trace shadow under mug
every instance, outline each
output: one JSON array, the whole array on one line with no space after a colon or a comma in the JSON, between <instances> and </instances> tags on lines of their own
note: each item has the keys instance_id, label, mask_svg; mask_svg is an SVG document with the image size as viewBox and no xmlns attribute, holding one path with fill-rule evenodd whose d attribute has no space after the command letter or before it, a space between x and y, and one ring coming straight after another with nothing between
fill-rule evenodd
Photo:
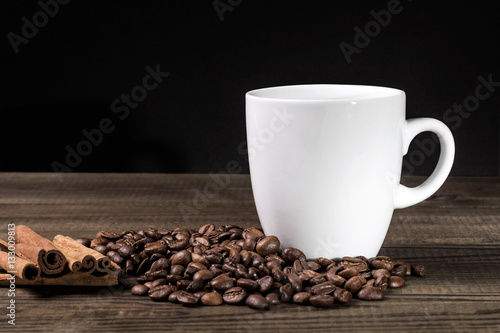
<instances>
[{"instance_id":1,"label":"shadow under mug","mask_svg":"<svg viewBox=\"0 0 500 333\"><path fill-rule=\"evenodd\" d=\"M447 126L436 119L420 118L405 120L405 93L397 89L373 86L333 85L300 85L265 88L251 91L246 94L246 118L248 150L252 188L259 218L264 231L268 235L275 235L280 239L282 247L295 247L303 251L308 258L324 257L331 258L362 255L369 258L377 255L384 241L394 209L407 207L421 202L437 191L444 182L452 167L455 149L453 137ZM407 153L409 144L418 133L432 131L440 139L441 151L437 166L428 179L417 187L409 188L400 184L403 156Z\"/></svg>"}]
</instances>

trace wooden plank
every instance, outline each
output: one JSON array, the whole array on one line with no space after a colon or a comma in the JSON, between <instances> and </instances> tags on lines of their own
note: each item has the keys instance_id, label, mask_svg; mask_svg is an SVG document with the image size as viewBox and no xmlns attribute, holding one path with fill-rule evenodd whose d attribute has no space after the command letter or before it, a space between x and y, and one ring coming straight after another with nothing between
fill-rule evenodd
<instances>
[{"instance_id":1,"label":"wooden plank","mask_svg":"<svg viewBox=\"0 0 500 333\"><path fill-rule=\"evenodd\" d=\"M16 327L34 332L95 330L106 331L134 330L205 331L278 331L385 330L438 332L449 331L500 332L500 285L498 277L500 270L500 178L452 178L433 197L416 206L396 211L381 254L426 265L427 278L408 278L405 288L389 291L385 300L379 302L353 301L347 305L324 309L288 304L273 307L270 312L259 312L243 306L231 306L187 308L176 304L151 302L147 297L135 297L122 287L19 287L16 291ZM154 227L175 227L180 225L194 229L206 223L259 226L248 175L232 175L227 185L220 188L218 193L197 208L197 213L186 218L179 208L180 204L194 206L195 195L214 180L207 175L103 174L38 174L2 173L0 178L0 237L5 238L7 223L27 224L46 238L58 234L93 237L97 231L104 229L116 231ZM405 177L404 184L415 185L422 181L422 177ZM1 296L0 303L7 302L7 297Z\"/></svg>"},{"instance_id":2,"label":"wooden plank","mask_svg":"<svg viewBox=\"0 0 500 333\"><path fill-rule=\"evenodd\" d=\"M98 286L113 286L118 284L118 275L106 274L101 276L91 275L86 275L70 272L66 272L59 276L41 276L35 280L27 280L16 278L15 283L16 287L23 286ZM0 274L0 286L10 286L11 282L10 283L11 274Z\"/></svg>"}]
</instances>

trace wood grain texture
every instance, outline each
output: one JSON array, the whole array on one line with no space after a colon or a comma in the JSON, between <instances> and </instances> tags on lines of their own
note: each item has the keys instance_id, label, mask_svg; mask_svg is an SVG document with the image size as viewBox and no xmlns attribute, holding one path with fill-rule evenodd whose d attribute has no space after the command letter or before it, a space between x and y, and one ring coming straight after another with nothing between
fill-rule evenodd
<instances>
[{"instance_id":1,"label":"wood grain texture","mask_svg":"<svg viewBox=\"0 0 500 333\"><path fill-rule=\"evenodd\" d=\"M483 332L500 332L500 178L450 178L434 196L418 205L395 212L381 254L426 265L427 278L408 278L404 288L389 291L383 301L373 302L354 300L347 305L324 309L288 304L272 307L270 312L259 312L243 306L228 306L187 308L176 304L151 302L148 298L132 296L124 287L59 287L17 288L16 293L16 329L30 332L131 331L223 331L244 332L265 331L348 331ZM26 224L45 237L51 238L57 234L92 237L99 231L183 226L195 229L206 223L259 226L248 175L233 175L216 181L208 175L112 174L40 174L2 173L0 177L0 237L5 238L8 223ZM423 180L419 177L406 177L402 183L414 186ZM1 289L0 308L5 309L8 300L5 289ZM0 331L10 328L3 310ZM202 199L199 193L208 193L208 198Z\"/></svg>"}]
</instances>

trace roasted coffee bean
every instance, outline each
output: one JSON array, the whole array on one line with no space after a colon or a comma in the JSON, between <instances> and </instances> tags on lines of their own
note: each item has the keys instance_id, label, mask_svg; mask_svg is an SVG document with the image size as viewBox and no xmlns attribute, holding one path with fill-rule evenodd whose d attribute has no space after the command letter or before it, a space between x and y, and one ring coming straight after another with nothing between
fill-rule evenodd
<instances>
[{"instance_id":1,"label":"roasted coffee bean","mask_svg":"<svg viewBox=\"0 0 500 333\"><path fill-rule=\"evenodd\" d=\"M83 237L79 237L81 238L75 238L75 242L76 241L81 244L87 247L90 247L91 245L91 239L89 238Z\"/></svg>"},{"instance_id":2,"label":"roasted coffee bean","mask_svg":"<svg viewBox=\"0 0 500 333\"><path fill-rule=\"evenodd\" d=\"M108 252L108 250L105 245L95 245L97 246L93 247L94 250L104 255Z\"/></svg>"},{"instance_id":3,"label":"roasted coffee bean","mask_svg":"<svg viewBox=\"0 0 500 333\"><path fill-rule=\"evenodd\" d=\"M280 300L279 295L280 297L279 293L275 292L268 293L265 297L271 305L275 305L280 304Z\"/></svg>"},{"instance_id":4,"label":"roasted coffee bean","mask_svg":"<svg viewBox=\"0 0 500 333\"><path fill-rule=\"evenodd\" d=\"M101 237L96 237L98 238L94 238L91 242L90 246L93 250L96 246L100 245L105 246L111 241L109 239Z\"/></svg>"},{"instance_id":5,"label":"roasted coffee bean","mask_svg":"<svg viewBox=\"0 0 500 333\"><path fill-rule=\"evenodd\" d=\"M292 288L295 293L301 292L303 287L303 284L299 276L293 273L289 273L286 277L287 280L290 284Z\"/></svg>"},{"instance_id":6,"label":"roasted coffee bean","mask_svg":"<svg viewBox=\"0 0 500 333\"><path fill-rule=\"evenodd\" d=\"M323 283L315 285L311 287L311 292L314 294L318 295L322 295L331 294L336 288L334 284L332 282L328 281Z\"/></svg>"},{"instance_id":7,"label":"roasted coffee bean","mask_svg":"<svg viewBox=\"0 0 500 333\"><path fill-rule=\"evenodd\" d=\"M214 276L218 276L223 273L225 273L222 270L222 265L218 264L212 264L209 266L209 270L214 273Z\"/></svg>"},{"instance_id":8,"label":"roasted coffee bean","mask_svg":"<svg viewBox=\"0 0 500 333\"><path fill-rule=\"evenodd\" d=\"M210 253L206 253L203 255L205 259L207 259L208 260L210 264L222 264L223 260L223 255L217 252L212 252Z\"/></svg>"},{"instance_id":9,"label":"roasted coffee bean","mask_svg":"<svg viewBox=\"0 0 500 333\"><path fill-rule=\"evenodd\" d=\"M149 289L147 286L140 284L139 284L132 287L131 290L132 295L134 295L143 296L148 294Z\"/></svg>"},{"instance_id":10,"label":"roasted coffee bean","mask_svg":"<svg viewBox=\"0 0 500 333\"><path fill-rule=\"evenodd\" d=\"M189 243L189 239L176 239L168 243L167 241L167 244L169 249L175 251L179 251L185 249Z\"/></svg>"},{"instance_id":11,"label":"roasted coffee bean","mask_svg":"<svg viewBox=\"0 0 500 333\"><path fill-rule=\"evenodd\" d=\"M341 264L343 265L345 269L350 268L354 268L359 272L363 271L368 270L368 264L363 259L350 257L343 257L341 260Z\"/></svg>"},{"instance_id":12,"label":"roasted coffee bean","mask_svg":"<svg viewBox=\"0 0 500 333\"><path fill-rule=\"evenodd\" d=\"M169 260L166 258L161 258L153 262L150 268L151 271L164 270L168 269L170 265Z\"/></svg>"},{"instance_id":13,"label":"roasted coffee bean","mask_svg":"<svg viewBox=\"0 0 500 333\"><path fill-rule=\"evenodd\" d=\"M251 265L253 267L259 268L261 266L268 267L266 266L265 265L265 259L256 253L251 251L250 252L252 256L252 260ZM269 272L271 272L270 270Z\"/></svg>"},{"instance_id":14,"label":"roasted coffee bean","mask_svg":"<svg viewBox=\"0 0 500 333\"><path fill-rule=\"evenodd\" d=\"M209 238L207 236L204 236L200 237L196 237L194 243L192 244L197 245L202 245L208 247L211 245Z\"/></svg>"},{"instance_id":15,"label":"roasted coffee bean","mask_svg":"<svg viewBox=\"0 0 500 333\"><path fill-rule=\"evenodd\" d=\"M160 238L158 234L156 229L148 229L144 231L144 233L146 236L156 240Z\"/></svg>"},{"instance_id":16,"label":"roasted coffee bean","mask_svg":"<svg viewBox=\"0 0 500 333\"><path fill-rule=\"evenodd\" d=\"M274 281L280 282L284 277L284 273L278 268L274 268L271 273L271 274L273 277ZM267 275L269 274L264 274L266 273L261 271L262 275ZM269 270L267 267L265 268L268 270Z\"/></svg>"},{"instance_id":17,"label":"roasted coffee bean","mask_svg":"<svg viewBox=\"0 0 500 333\"><path fill-rule=\"evenodd\" d=\"M205 235L208 232L214 231L215 230L215 226L212 224L206 224L199 228L198 233Z\"/></svg>"},{"instance_id":18,"label":"roasted coffee bean","mask_svg":"<svg viewBox=\"0 0 500 333\"><path fill-rule=\"evenodd\" d=\"M242 302L246 297L247 296L247 292L241 287L234 287L225 291L223 295L223 299L225 303L230 304L238 304Z\"/></svg>"},{"instance_id":19,"label":"roasted coffee bean","mask_svg":"<svg viewBox=\"0 0 500 333\"><path fill-rule=\"evenodd\" d=\"M270 276L265 276L258 280L257 281L257 282L259 286L259 292L263 294L267 293L271 288L274 281L272 277Z\"/></svg>"},{"instance_id":20,"label":"roasted coffee bean","mask_svg":"<svg viewBox=\"0 0 500 333\"><path fill-rule=\"evenodd\" d=\"M317 271L321 269L322 268L321 265L320 265L314 261L308 261L303 263L305 269L309 269L315 271Z\"/></svg>"},{"instance_id":21,"label":"roasted coffee bean","mask_svg":"<svg viewBox=\"0 0 500 333\"><path fill-rule=\"evenodd\" d=\"M260 310L269 310L270 308L270 304L268 300L263 296L260 294L252 294L247 297L247 298L245 302L246 305L252 308Z\"/></svg>"},{"instance_id":22,"label":"roasted coffee bean","mask_svg":"<svg viewBox=\"0 0 500 333\"><path fill-rule=\"evenodd\" d=\"M327 280L331 282L336 286L341 287L345 284L346 281L347 280L342 277L334 274L328 273L326 273L325 276Z\"/></svg>"},{"instance_id":23,"label":"roasted coffee bean","mask_svg":"<svg viewBox=\"0 0 500 333\"><path fill-rule=\"evenodd\" d=\"M168 301L172 303L178 303L177 297L181 291L182 290L175 290L177 291L173 291L168 297Z\"/></svg>"},{"instance_id":24,"label":"roasted coffee bean","mask_svg":"<svg viewBox=\"0 0 500 333\"><path fill-rule=\"evenodd\" d=\"M393 269L394 265L392 262L391 258L384 256L376 256L371 262L371 266L377 269L385 269L390 272Z\"/></svg>"},{"instance_id":25,"label":"roasted coffee bean","mask_svg":"<svg viewBox=\"0 0 500 333\"><path fill-rule=\"evenodd\" d=\"M250 227L243 230L242 235L244 239L252 239L256 240L257 238L261 238L265 236L263 232L262 231L258 229L253 227Z\"/></svg>"},{"instance_id":26,"label":"roasted coffee bean","mask_svg":"<svg viewBox=\"0 0 500 333\"><path fill-rule=\"evenodd\" d=\"M323 267L326 267L331 264L334 264L334 261L331 260L323 257L318 257L317 259L316 257L316 262Z\"/></svg>"},{"instance_id":27,"label":"roasted coffee bean","mask_svg":"<svg viewBox=\"0 0 500 333\"><path fill-rule=\"evenodd\" d=\"M204 280L200 279L196 280L192 280L186 288L186 291L191 292L195 292L199 291L203 288L204 284Z\"/></svg>"},{"instance_id":28,"label":"roasted coffee bean","mask_svg":"<svg viewBox=\"0 0 500 333\"><path fill-rule=\"evenodd\" d=\"M204 280L202 281L211 280L215 276L213 272L209 270L205 269L204 269L197 271L193 276L193 280Z\"/></svg>"},{"instance_id":29,"label":"roasted coffee bean","mask_svg":"<svg viewBox=\"0 0 500 333\"><path fill-rule=\"evenodd\" d=\"M320 307L327 307L333 304L334 300L334 297L331 295L313 295L309 297L309 301L313 306Z\"/></svg>"},{"instance_id":30,"label":"roasted coffee bean","mask_svg":"<svg viewBox=\"0 0 500 333\"><path fill-rule=\"evenodd\" d=\"M178 280L176 284L177 288L177 289L181 290L185 290L189 285L192 281L187 279L180 279L182 280Z\"/></svg>"},{"instance_id":31,"label":"roasted coffee bean","mask_svg":"<svg viewBox=\"0 0 500 333\"><path fill-rule=\"evenodd\" d=\"M125 244L118 248L117 252L124 258L128 258L133 252L134 250L132 246Z\"/></svg>"},{"instance_id":32,"label":"roasted coffee bean","mask_svg":"<svg viewBox=\"0 0 500 333\"><path fill-rule=\"evenodd\" d=\"M243 288L248 291L254 291L258 289L259 288L259 284L255 281L250 279L245 278L241 278L236 281L236 285Z\"/></svg>"},{"instance_id":33,"label":"roasted coffee bean","mask_svg":"<svg viewBox=\"0 0 500 333\"><path fill-rule=\"evenodd\" d=\"M326 274L327 273L338 275L336 274L344 269L344 268L342 264L337 264L335 265L329 265L327 268Z\"/></svg>"},{"instance_id":34,"label":"roasted coffee bean","mask_svg":"<svg viewBox=\"0 0 500 333\"><path fill-rule=\"evenodd\" d=\"M171 230L167 229L158 229L157 231L158 235L162 237L166 235L170 235L171 234Z\"/></svg>"},{"instance_id":35,"label":"roasted coffee bean","mask_svg":"<svg viewBox=\"0 0 500 333\"><path fill-rule=\"evenodd\" d=\"M384 292L379 288L377 287L369 286L364 288L363 288L357 293L357 297L362 300L366 300L370 301L375 300L382 300L384 296Z\"/></svg>"},{"instance_id":36,"label":"roasted coffee bean","mask_svg":"<svg viewBox=\"0 0 500 333\"><path fill-rule=\"evenodd\" d=\"M293 295L293 290L289 283L286 283L279 288L280 294L280 299L281 303L286 303L290 302Z\"/></svg>"},{"instance_id":37,"label":"roasted coffee bean","mask_svg":"<svg viewBox=\"0 0 500 333\"><path fill-rule=\"evenodd\" d=\"M280 262L276 260L272 260L268 261L266 259L266 267L268 267L271 271L276 268L277 269L281 270L282 268L282 266Z\"/></svg>"},{"instance_id":38,"label":"roasted coffee bean","mask_svg":"<svg viewBox=\"0 0 500 333\"><path fill-rule=\"evenodd\" d=\"M352 267L345 269L337 273L339 274L336 274L346 279L348 279L354 276L359 275L359 272L357 268L355 267Z\"/></svg>"},{"instance_id":39,"label":"roasted coffee bean","mask_svg":"<svg viewBox=\"0 0 500 333\"><path fill-rule=\"evenodd\" d=\"M150 258L150 262L152 263L156 261L161 258L166 258L165 255L164 255L160 253L155 253L148 258Z\"/></svg>"},{"instance_id":40,"label":"roasted coffee bean","mask_svg":"<svg viewBox=\"0 0 500 333\"><path fill-rule=\"evenodd\" d=\"M144 251L147 256L151 256L152 254L157 253L165 254L167 250L167 248L164 242L165 241L158 241L151 243L147 243L144 248Z\"/></svg>"},{"instance_id":41,"label":"roasted coffee bean","mask_svg":"<svg viewBox=\"0 0 500 333\"><path fill-rule=\"evenodd\" d=\"M232 288L234 285L234 279L228 276L218 276L218 277L212 280L211 282L211 286L215 289L222 290L226 290Z\"/></svg>"},{"instance_id":42,"label":"roasted coffee bean","mask_svg":"<svg viewBox=\"0 0 500 333\"><path fill-rule=\"evenodd\" d=\"M242 250L240 253L240 262L247 267L251 264L252 260L251 253L246 250Z\"/></svg>"},{"instance_id":43,"label":"roasted coffee bean","mask_svg":"<svg viewBox=\"0 0 500 333\"><path fill-rule=\"evenodd\" d=\"M371 271L363 271L365 272L360 272L360 275L358 275L362 277L366 280L368 280L372 278L372 275Z\"/></svg>"},{"instance_id":44,"label":"roasted coffee bean","mask_svg":"<svg viewBox=\"0 0 500 333\"><path fill-rule=\"evenodd\" d=\"M231 265L227 263L224 263L222 267L222 270L225 272L235 273L237 269L236 266Z\"/></svg>"},{"instance_id":45,"label":"roasted coffee bean","mask_svg":"<svg viewBox=\"0 0 500 333\"><path fill-rule=\"evenodd\" d=\"M281 288L283 285L283 283L274 281L273 282L271 286L271 290L273 290ZM293 293L293 290L292 291Z\"/></svg>"},{"instance_id":46,"label":"roasted coffee bean","mask_svg":"<svg viewBox=\"0 0 500 333\"><path fill-rule=\"evenodd\" d=\"M379 288L384 292L387 290L388 286L388 281L387 277L383 276L380 276L374 281L373 285L374 287L378 287Z\"/></svg>"},{"instance_id":47,"label":"roasted coffee bean","mask_svg":"<svg viewBox=\"0 0 500 333\"><path fill-rule=\"evenodd\" d=\"M374 286L374 282L375 284L376 279L372 279L374 278L367 280L367 282L361 287L364 288L370 286Z\"/></svg>"},{"instance_id":48,"label":"roasted coffee bean","mask_svg":"<svg viewBox=\"0 0 500 333\"><path fill-rule=\"evenodd\" d=\"M391 275L396 276L402 277L406 276L407 269L406 266L402 265L396 265L391 272Z\"/></svg>"},{"instance_id":49,"label":"roasted coffee bean","mask_svg":"<svg viewBox=\"0 0 500 333\"><path fill-rule=\"evenodd\" d=\"M245 266L241 264L237 264L237 269L235 273L235 277L238 279L245 278L245 279L249 279L250 277L250 275L247 270Z\"/></svg>"},{"instance_id":50,"label":"roasted coffee bean","mask_svg":"<svg viewBox=\"0 0 500 333\"><path fill-rule=\"evenodd\" d=\"M115 243L114 241L110 241L110 242L106 244L106 249L107 247L108 251L117 251L120 247L120 245Z\"/></svg>"},{"instance_id":51,"label":"roasted coffee bean","mask_svg":"<svg viewBox=\"0 0 500 333\"><path fill-rule=\"evenodd\" d=\"M198 290L200 291L193 292L193 295L199 299L201 302L201 297L205 294L209 292L204 290Z\"/></svg>"},{"instance_id":52,"label":"roasted coffee bean","mask_svg":"<svg viewBox=\"0 0 500 333\"><path fill-rule=\"evenodd\" d=\"M280 243L279 239L275 236L267 236L263 238L257 243L255 248L257 253L258 253L262 256L265 256L276 253L279 249L280 247Z\"/></svg>"},{"instance_id":53,"label":"roasted coffee bean","mask_svg":"<svg viewBox=\"0 0 500 333\"><path fill-rule=\"evenodd\" d=\"M169 283L176 285L178 281L182 280L183 278L182 276L178 275L169 274L166 278Z\"/></svg>"},{"instance_id":54,"label":"roasted coffee bean","mask_svg":"<svg viewBox=\"0 0 500 333\"><path fill-rule=\"evenodd\" d=\"M191 254L189 251L185 250L182 250L178 252L171 256L170 261L171 265L187 265L191 260Z\"/></svg>"},{"instance_id":55,"label":"roasted coffee bean","mask_svg":"<svg viewBox=\"0 0 500 333\"><path fill-rule=\"evenodd\" d=\"M206 265L202 263L198 262L193 262L192 260L187 266L187 270L186 268L185 273L189 270L190 272L195 273L201 270L208 270L208 267L211 265Z\"/></svg>"},{"instance_id":56,"label":"roasted coffee bean","mask_svg":"<svg viewBox=\"0 0 500 333\"><path fill-rule=\"evenodd\" d=\"M249 269L248 267L248 272L249 278L256 280L260 279L259 278L259 270L254 267L250 267Z\"/></svg>"},{"instance_id":57,"label":"roasted coffee bean","mask_svg":"<svg viewBox=\"0 0 500 333\"><path fill-rule=\"evenodd\" d=\"M292 273L298 275L302 273L301 271L300 273L292 266L287 266L283 268L283 272L285 275L285 276ZM313 272L312 270L311 272Z\"/></svg>"},{"instance_id":58,"label":"roasted coffee bean","mask_svg":"<svg viewBox=\"0 0 500 333\"><path fill-rule=\"evenodd\" d=\"M137 282L141 284L143 284L149 281L153 281L156 279L149 273L145 273L137 277Z\"/></svg>"},{"instance_id":59,"label":"roasted coffee bean","mask_svg":"<svg viewBox=\"0 0 500 333\"><path fill-rule=\"evenodd\" d=\"M317 272L310 270L304 270L298 274L302 281L308 281L313 278L318 276L322 276L324 275Z\"/></svg>"},{"instance_id":60,"label":"roasted coffee bean","mask_svg":"<svg viewBox=\"0 0 500 333\"><path fill-rule=\"evenodd\" d=\"M151 287L149 288L154 288L154 287L162 285L166 285L167 283L167 279L165 278L161 278L157 279L151 282Z\"/></svg>"},{"instance_id":61,"label":"roasted coffee bean","mask_svg":"<svg viewBox=\"0 0 500 333\"><path fill-rule=\"evenodd\" d=\"M168 285L162 285L152 288L147 292L149 296L152 300L157 301L167 300L167 298L172 292L176 290L174 286Z\"/></svg>"},{"instance_id":62,"label":"roasted coffee bean","mask_svg":"<svg viewBox=\"0 0 500 333\"><path fill-rule=\"evenodd\" d=\"M327 280L326 275L322 274L312 277L309 281L310 286L311 285L315 285L323 283L328 281Z\"/></svg>"},{"instance_id":63,"label":"roasted coffee bean","mask_svg":"<svg viewBox=\"0 0 500 333\"><path fill-rule=\"evenodd\" d=\"M391 274L388 270L384 269L376 269L371 271L372 277L376 279L377 278L380 276L386 276L384 277L388 278L392 275Z\"/></svg>"},{"instance_id":64,"label":"roasted coffee bean","mask_svg":"<svg viewBox=\"0 0 500 333\"><path fill-rule=\"evenodd\" d=\"M236 264L240 262L240 258L241 258L240 254L240 250L239 250L236 248L231 248L229 251L229 258L230 258L232 262Z\"/></svg>"},{"instance_id":65,"label":"roasted coffee bean","mask_svg":"<svg viewBox=\"0 0 500 333\"><path fill-rule=\"evenodd\" d=\"M405 285L405 281L403 277L397 276L394 275L389 278L388 283L387 283L390 288L399 288L404 286Z\"/></svg>"},{"instance_id":66,"label":"roasted coffee bean","mask_svg":"<svg viewBox=\"0 0 500 333\"><path fill-rule=\"evenodd\" d=\"M286 263L281 257L279 254L270 254L264 257L266 264L269 262L278 262L281 267L280 268L286 264Z\"/></svg>"},{"instance_id":67,"label":"roasted coffee bean","mask_svg":"<svg viewBox=\"0 0 500 333\"><path fill-rule=\"evenodd\" d=\"M166 278L168 275L168 271L166 270L158 270L153 272L149 271L149 275L154 279L162 278Z\"/></svg>"},{"instance_id":68,"label":"roasted coffee bean","mask_svg":"<svg viewBox=\"0 0 500 333\"><path fill-rule=\"evenodd\" d=\"M199 300L198 297L197 297L191 293L184 290L181 290L177 295L177 301L181 304L187 306L193 306L197 304L198 304Z\"/></svg>"},{"instance_id":69,"label":"roasted coffee bean","mask_svg":"<svg viewBox=\"0 0 500 333\"><path fill-rule=\"evenodd\" d=\"M305 260L306 258L305 254L300 250L295 248L288 247L288 248L283 249L282 253L281 254L282 258L286 261L287 264L292 265L293 265L294 261L297 260L301 259L301 258Z\"/></svg>"},{"instance_id":70,"label":"roasted coffee bean","mask_svg":"<svg viewBox=\"0 0 500 333\"><path fill-rule=\"evenodd\" d=\"M343 304L348 303L352 298L352 294L350 291L340 288L341 289L336 289L333 294L335 300L340 303Z\"/></svg>"},{"instance_id":71,"label":"roasted coffee bean","mask_svg":"<svg viewBox=\"0 0 500 333\"><path fill-rule=\"evenodd\" d=\"M178 275L182 276L185 270L185 267L181 265L172 265L170 269L170 273L174 275Z\"/></svg>"},{"instance_id":72,"label":"roasted coffee bean","mask_svg":"<svg viewBox=\"0 0 500 333\"><path fill-rule=\"evenodd\" d=\"M203 295L200 300L203 305L214 306L220 305L223 304L223 300L222 295L221 295L217 292L208 292Z\"/></svg>"},{"instance_id":73,"label":"roasted coffee bean","mask_svg":"<svg viewBox=\"0 0 500 333\"><path fill-rule=\"evenodd\" d=\"M108 231L101 231L97 233L96 238L103 238L111 240L116 240L120 238L120 235L116 233Z\"/></svg>"},{"instance_id":74,"label":"roasted coffee bean","mask_svg":"<svg viewBox=\"0 0 500 333\"><path fill-rule=\"evenodd\" d=\"M301 304L305 304L309 303L309 298L314 294L307 292L298 292L293 295L292 300L293 303Z\"/></svg>"},{"instance_id":75,"label":"roasted coffee bean","mask_svg":"<svg viewBox=\"0 0 500 333\"><path fill-rule=\"evenodd\" d=\"M243 247L242 245L243 250L250 251L254 251L255 249L256 243L255 239L251 238L246 238L244 241Z\"/></svg>"},{"instance_id":76,"label":"roasted coffee bean","mask_svg":"<svg viewBox=\"0 0 500 333\"><path fill-rule=\"evenodd\" d=\"M125 273L127 274L131 274L135 273L135 266L132 260L130 259L129 258L126 262L125 269Z\"/></svg>"},{"instance_id":77,"label":"roasted coffee bean","mask_svg":"<svg viewBox=\"0 0 500 333\"><path fill-rule=\"evenodd\" d=\"M412 265L411 268L411 274L415 276L422 277L426 276L425 275L425 268L423 264L420 264L416 265Z\"/></svg>"},{"instance_id":78,"label":"roasted coffee bean","mask_svg":"<svg viewBox=\"0 0 500 333\"><path fill-rule=\"evenodd\" d=\"M345 282L344 288L352 293L356 293L359 289L360 290L363 284L366 283L366 280L360 276L354 276Z\"/></svg>"},{"instance_id":79,"label":"roasted coffee bean","mask_svg":"<svg viewBox=\"0 0 500 333\"><path fill-rule=\"evenodd\" d=\"M309 267L305 268L303 264L303 261L299 260L295 260L293 264L293 269L298 273L302 272L304 270L309 269Z\"/></svg>"},{"instance_id":80,"label":"roasted coffee bean","mask_svg":"<svg viewBox=\"0 0 500 333\"><path fill-rule=\"evenodd\" d=\"M115 251L108 251L106 254L113 262L119 265L123 262L124 259L123 258L120 254Z\"/></svg>"}]
</instances>

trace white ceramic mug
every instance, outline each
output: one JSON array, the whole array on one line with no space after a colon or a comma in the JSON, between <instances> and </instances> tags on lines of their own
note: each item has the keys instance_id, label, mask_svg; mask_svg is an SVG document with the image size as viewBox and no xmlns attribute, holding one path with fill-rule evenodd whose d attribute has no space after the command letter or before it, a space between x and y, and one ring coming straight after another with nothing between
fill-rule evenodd
<instances>
[{"instance_id":1,"label":"white ceramic mug","mask_svg":"<svg viewBox=\"0 0 500 333\"><path fill-rule=\"evenodd\" d=\"M400 90L382 87L349 85L294 85L253 90L246 94L246 116L248 148L252 188L260 222L265 233L279 238L283 247L295 247L301 249L309 259L321 256L330 258L362 255L366 257L376 256L384 240L395 208L404 208L421 202L438 190L447 177L452 167L455 150L453 136L446 125L436 119L422 118L405 120L405 93ZM425 131L434 132L439 138L441 149L439 160L431 176L422 184L414 188L409 188L400 184L403 156L407 153L409 144L416 135Z\"/></svg>"}]
</instances>

